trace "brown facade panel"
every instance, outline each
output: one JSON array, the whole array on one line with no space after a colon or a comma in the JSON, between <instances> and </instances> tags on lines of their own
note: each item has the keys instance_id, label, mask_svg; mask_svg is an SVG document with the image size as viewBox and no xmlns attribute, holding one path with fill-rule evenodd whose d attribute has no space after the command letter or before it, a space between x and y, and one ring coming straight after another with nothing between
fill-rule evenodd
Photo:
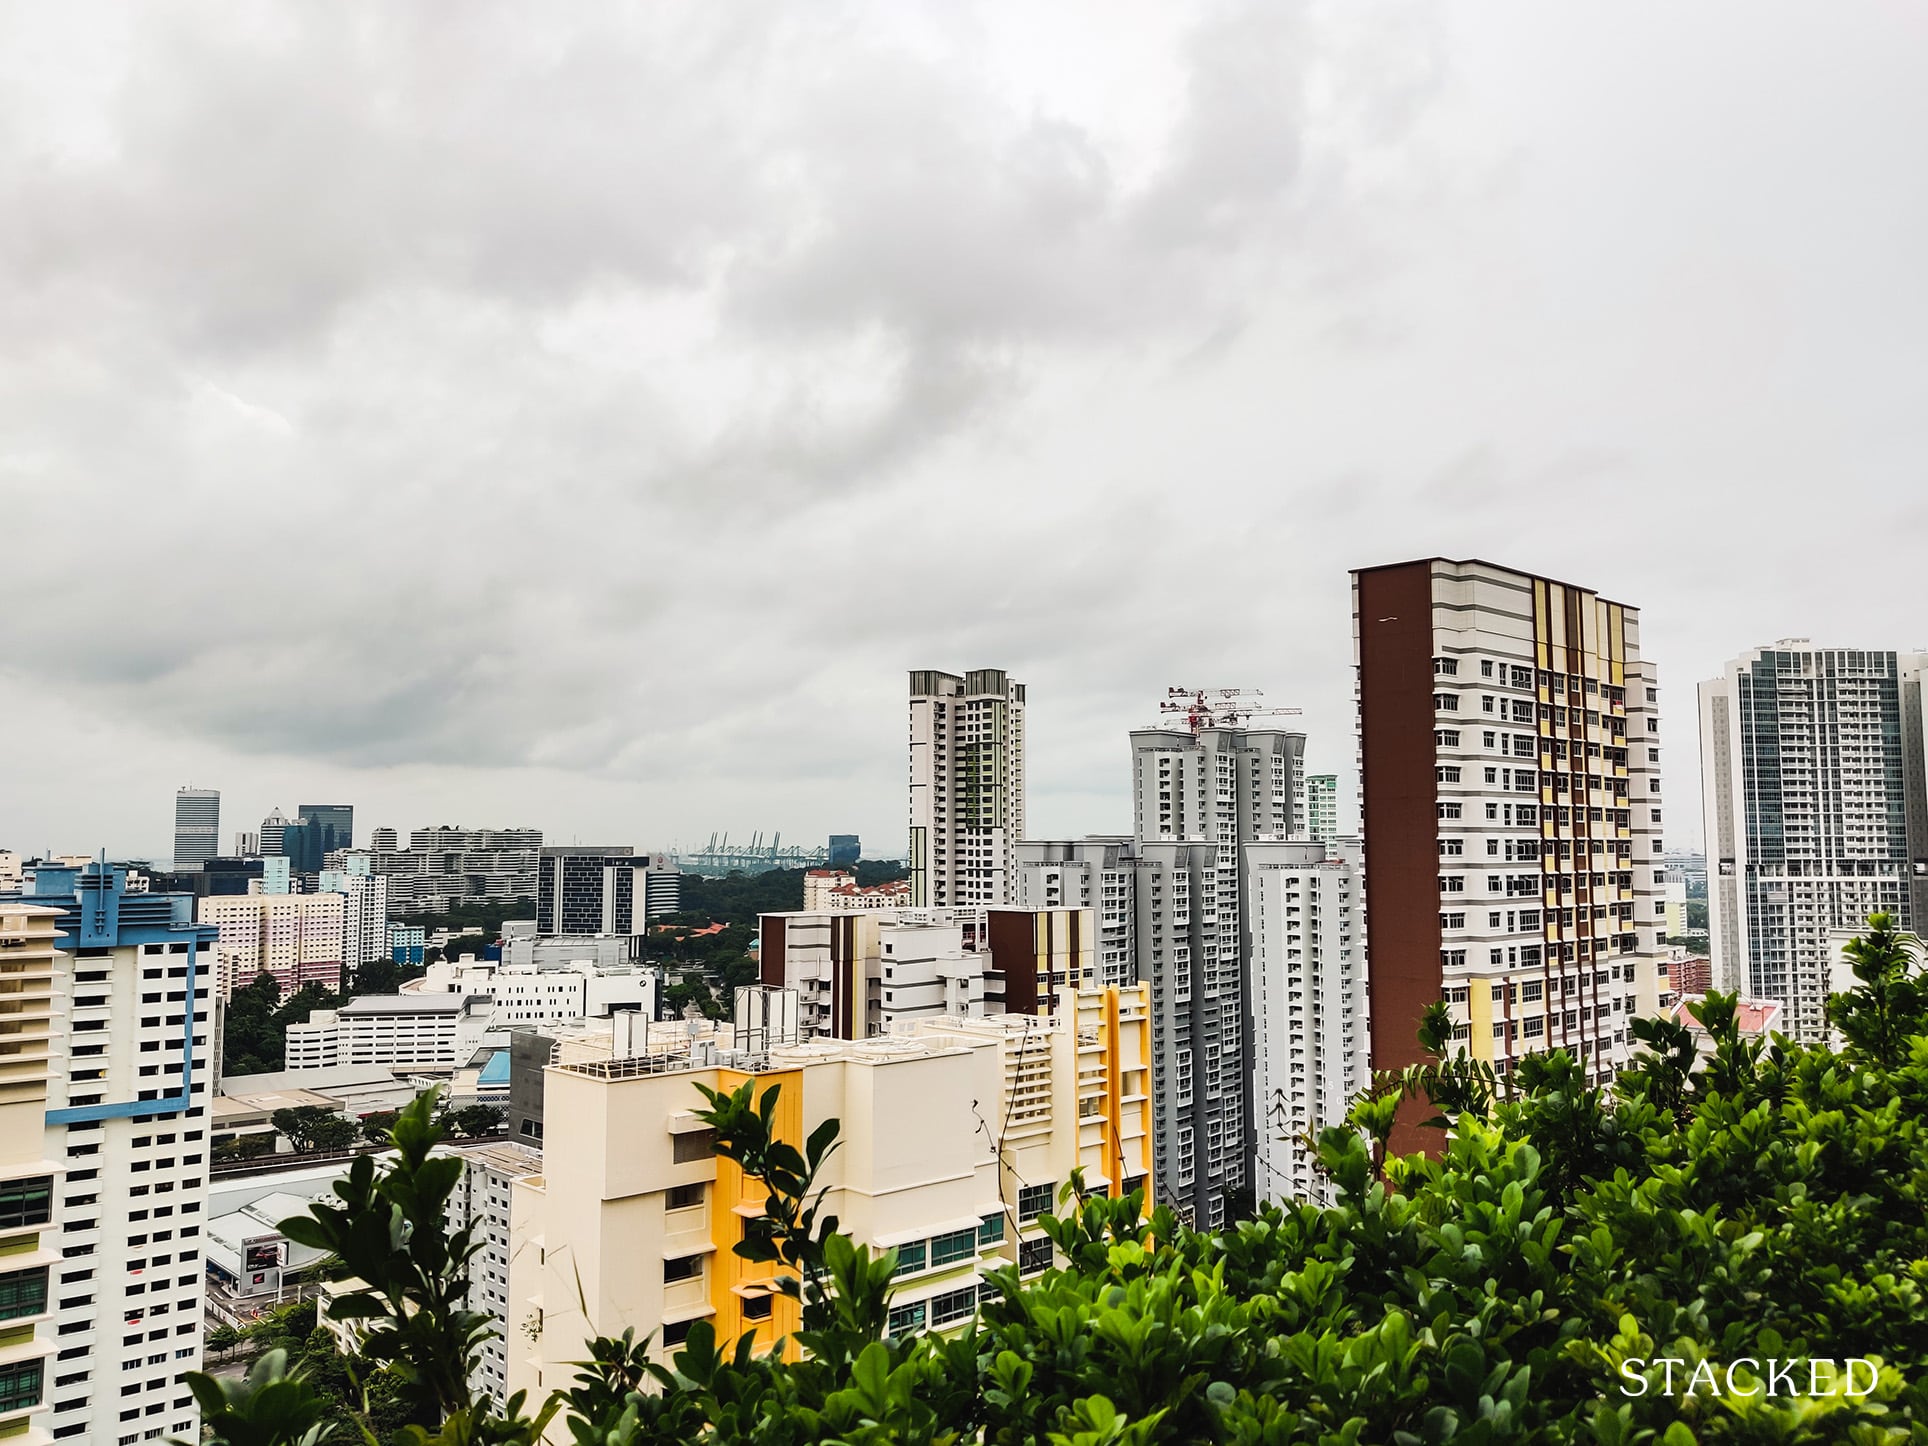
<instances>
[{"instance_id":1,"label":"brown facade panel","mask_svg":"<svg viewBox=\"0 0 1928 1446\"><path fill-rule=\"evenodd\" d=\"M786 921L782 916L764 915L760 921L759 960L759 981L766 987L781 988L786 986Z\"/></svg>"},{"instance_id":2,"label":"brown facade panel","mask_svg":"<svg viewBox=\"0 0 1928 1446\"><path fill-rule=\"evenodd\" d=\"M1371 1066L1376 1070L1397 1070L1421 1061L1416 1032L1423 1010L1441 998L1436 759L1434 740L1431 565L1420 562L1357 573L1362 791L1371 996ZM1391 1146L1402 1152L1438 1145L1437 1132L1418 1128L1427 1111L1414 1107L1403 1110Z\"/></svg>"},{"instance_id":3,"label":"brown facade panel","mask_svg":"<svg viewBox=\"0 0 1928 1446\"><path fill-rule=\"evenodd\" d=\"M987 935L994 970L1003 976L1005 1009L1008 1014L1035 1014L1038 1010L1039 999L1035 923L1037 916L1027 910L987 910Z\"/></svg>"}]
</instances>

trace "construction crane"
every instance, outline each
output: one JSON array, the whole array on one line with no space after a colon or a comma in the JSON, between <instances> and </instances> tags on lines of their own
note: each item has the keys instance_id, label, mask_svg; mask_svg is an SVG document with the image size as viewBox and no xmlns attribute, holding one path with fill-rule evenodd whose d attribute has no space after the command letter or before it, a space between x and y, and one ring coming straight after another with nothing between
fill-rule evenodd
<instances>
[{"instance_id":1,"label":"construction crane","mask_svg":"<svg viewBox=\"0 0 1928 1446\"><path fill-rule=\"evenodd\" d=\"M1184 714L1191 732L1195 734L1207 729L1239 727L1254 717L1301 715L1302 709L1296 707L1262 706L1249 701L1263 698L1262 690L1235 688L1203 689L1169 686L1166 698L1160 704L1160 712L1165 715Z\"/></svg>"}]
</instances>

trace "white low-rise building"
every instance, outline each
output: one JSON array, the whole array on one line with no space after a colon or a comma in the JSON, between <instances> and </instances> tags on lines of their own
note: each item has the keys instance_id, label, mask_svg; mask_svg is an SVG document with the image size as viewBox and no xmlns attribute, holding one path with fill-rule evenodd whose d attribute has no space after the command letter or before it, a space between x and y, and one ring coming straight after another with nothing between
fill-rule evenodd
<instances>
[{"instance_id":1,"label":"white low-rise building","mask_svg":"<svg viewBox=\"0 0 1928 1446\"><path fill-rule=\"evenodd\" d=\"M439 961L429 967L423 978L407 982L403 992L410 997L454 993L488 1000L492 1006L490 1029L606 1016L618 1010L639 1010L653 1017L656 1008L657 972L628 965L605 967L586 961L570 966L540 968L466 959L458 961Z\"/></svg>"},{"instance_id":2,"label":"white low-rise building","mask_svg":"<svg viewBox=\"0 0 1928 1446\"><path fill-rule=\"evenodd\" d=\"M488 998L456 993L360 996L338 1010L315 1010L306 1025L291 1025L287 1032L287 1062L290 1073L342 1065L378 1065L431 1072L452 1071L471 1057L489 1031L492 1006Z\"/></svg>"}]
</instances>

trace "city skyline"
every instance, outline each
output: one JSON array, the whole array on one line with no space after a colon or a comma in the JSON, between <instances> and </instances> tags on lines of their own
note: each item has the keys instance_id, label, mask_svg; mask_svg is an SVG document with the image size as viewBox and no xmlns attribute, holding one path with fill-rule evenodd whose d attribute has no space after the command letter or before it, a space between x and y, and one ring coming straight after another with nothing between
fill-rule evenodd
<instances>
[{"instance_id":1,"label":"city skyline","mask_svg":"<svg viewBox=\"0 0 1928 1446\"><path fill-rule=\"evenodd\" d=\"M1030 832L1060 838L1119 826L1125 739L1169 685L1250 686L1303 709L1311 770L1349 767L1352 687L1346 570L1407 556L1484 556L1642 602L1652 661L1682 687L1764 637L1911 650L1907 571L1848 562L1924 534L1919 348L1928 313L1912 250L1928 199L1906 184L1928 39L1899 11L1805 20L1738 4L1589 17L1504 5L1316 12L1276 25L1266 7L1112 7L992 16L889 7L751 32L725 8L477 14L474 47L453 58L406 12L364 27L331 12L265 8L251 27L157 6L92 18L54 6L10 11L0 189L20 221L3 245L8 517L21 596L61 599L58 625L23 631L0 673L0 710L33 747L0 759L4 847L165 855L168 796L186 780L221 788L239 826L308 797L350 799L366 823L533 823L552 839L689 845L715 829L854 833L899 850L902 671L928 661L1006 669L1029 685ZM1537 501L1575 486L1608 488L1641 541L1609 558ZM251 602L267 558L326 557L329 599L301 615ZM93 586L76 593L60 538L84 515ZM943 558L945 593L896 586L901 571ZM549 56L534 78L501 57Z\"/></svg>"}]
</instances>

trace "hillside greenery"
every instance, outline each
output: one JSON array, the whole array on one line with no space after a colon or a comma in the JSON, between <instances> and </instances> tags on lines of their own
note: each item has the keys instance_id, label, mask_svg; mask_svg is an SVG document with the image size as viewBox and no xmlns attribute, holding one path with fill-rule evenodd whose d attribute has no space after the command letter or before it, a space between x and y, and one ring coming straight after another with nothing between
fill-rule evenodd
<instances>
[{"instance_id":1,"label":"hillside greenery","mask_svg":"<svg viewBox=\"0 0 1928 1446\"><path fill-rule=\"evenodd\" d=\"M1891 1446L1928 1440L1928 987L1893 919L1876 915L1851 952L1857 986L1829 1004L1841 1051L1740 1035L1732 996L1710 995L1699 1010L1706 1041L1668 1020L1638 1021L1641 1055L1609 1091L1593 1087L1564 1052L1526 1059L1507 1080L1451 1049L1443 1005L1421 1025L1431 1062L1375 1081L1343 1127L1312 1140L1336 1202L1266 1208L1218 1234L1186 1230L1169 1210L1067 1188L1046 1227L1059 1265L1025 1282L1009 1267L989 1277L977 1320L959 1336L884 1336L895 1256L853 1244L821 1210L820 1171L836 1146L834 1121L799 1148L772 1138L775 1089L704 1095L717 1151L766 1184L770 1199L738 1253L780 1263L802 1307L801 1360L762 1358L698 1325L666 1369L634 1338L589 1343L574 1389L539 1402L517 1396L499 1410L469 1394L468 1369L492 1325L464 1305L474 1238L446 1226L460 1161L430 1155L440 1135L426 1096L395 1121L393 1163L359 1160L333 1202L283 1224L290 1237L332 1254L334 1277L363 1283L330 1309L365 1330L365 1353L343 1369L394 1394L411 1422L411 1443L531 1443L545 1431L584 1446L672 1443L1235 1443L1240 1446L1490 1443L1838 1443ZM244 1383L191 1377L214 1443L312 1446L377 1422L354 1402L345 1414L317 1368L270 1351ZM1393 1158L1386 1147L1396 1109L1422 1093L1437 1111L1438 1153ZM1853 1396L1841 1389L1847 1358L1869 1362Z\"/></svg>"}]
</instances>

